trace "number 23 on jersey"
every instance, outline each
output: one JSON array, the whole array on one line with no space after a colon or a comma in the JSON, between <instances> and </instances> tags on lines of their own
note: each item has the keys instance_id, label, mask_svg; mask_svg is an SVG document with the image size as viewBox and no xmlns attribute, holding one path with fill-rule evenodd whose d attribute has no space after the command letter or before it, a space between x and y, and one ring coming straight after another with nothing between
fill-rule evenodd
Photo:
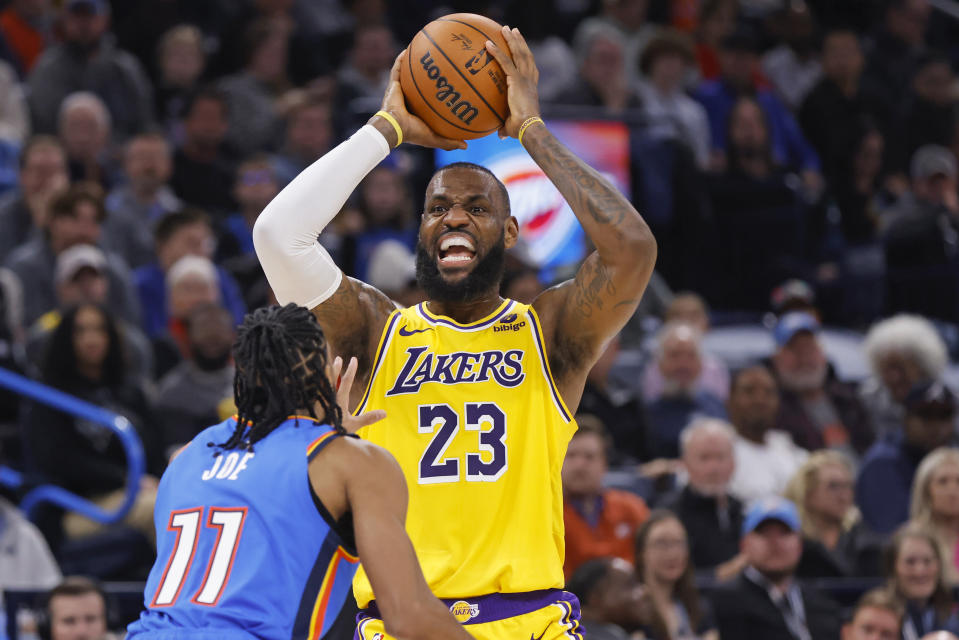
<instances>
[{"instance_id":1,"label":"number 23 on jersey","mask_svg":"<svg viewBox=\"0 0 959 640\"><path fill-rule=\"evenodd\" d=\"M461 479L461 467L465 467L465 479L472 482L496 482L508 468L506 439L507 435L507 416L494 402L466 402L461 413L447 404L419 405L418 410L418 430L420 434L433 434L419 461L418 484L454 483ZM446 457L447 450L459 431L461 423L465 431L478 433L477 451L466 453L463 460L457 457Z\"/></svg>"}]
</instances>

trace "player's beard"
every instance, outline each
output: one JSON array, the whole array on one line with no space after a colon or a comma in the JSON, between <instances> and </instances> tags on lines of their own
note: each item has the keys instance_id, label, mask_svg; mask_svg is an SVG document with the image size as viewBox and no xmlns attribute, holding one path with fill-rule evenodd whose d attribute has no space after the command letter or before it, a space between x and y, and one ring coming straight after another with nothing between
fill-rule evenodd
<instances>
[{"instance_id":1,"label":"player's beard","mask_svg":"<svg viewBox=\"0 0 959 640\"><path fill-rule=\"evenodd\" d=\"M456 282L448 282L439 271L436 258L430 256L420 241L416 249L416 280L429 299L441 302L459 303L470 301L478 296L498 287L502 279L505 267L505 231L503 231L497 241L465 277Z\"/></svg>"}]
</instances>

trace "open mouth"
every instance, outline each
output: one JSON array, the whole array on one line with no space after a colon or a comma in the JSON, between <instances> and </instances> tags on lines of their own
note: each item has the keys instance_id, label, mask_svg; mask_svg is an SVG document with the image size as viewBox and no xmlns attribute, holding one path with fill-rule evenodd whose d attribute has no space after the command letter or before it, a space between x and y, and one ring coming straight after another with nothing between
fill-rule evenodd
<instances>
[{"instance_id":1,"label":"open mouth","mask_svg":"<svg viewBox=\"0 0 959 640\"><path fill-rule=\"evenodd\" d=\"M460 234L447 234L442 238L439 249L438 256L440 264L446 266L460 266L468 264L475 259L476 253L475 247L472 241L468 236Z\"/></svg>"}]
</instances>

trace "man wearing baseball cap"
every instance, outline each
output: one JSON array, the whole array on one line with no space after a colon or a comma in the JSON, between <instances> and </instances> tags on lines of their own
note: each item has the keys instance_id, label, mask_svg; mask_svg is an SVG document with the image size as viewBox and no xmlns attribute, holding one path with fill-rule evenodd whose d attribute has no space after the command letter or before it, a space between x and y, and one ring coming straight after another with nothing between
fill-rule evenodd
<instances>
[{"instance_id":1,"label":"man wearing baseball cap","mask_svg":"<svg viewBox=\"0 0 959 640\"><path fill-rule=\"evenodd\" d=\"M783 314L772 332L777 348L771 359L772 369L781 393L778 426L789 433L797 445L811 451L827 447L853 451L858 455L864 453L874 440L874 433L866 410L859 400L853 388L829 376L829 366L819 336L821 329L819 321L810 313L798 311Z\"/></svg>"},{"instance_id":2,"label":"man wearing baseball cap","mask_svg":"<svg viewBox=\"0 0 959 640\"><path fill-rule=\"evenodd\" d=\"M776 495L756 501L747 512L744 519L740 547L747 564L741 575L731 582L716 589L712 598L720 635L725 640L827 640L839 638L841 622L837 604L810 588L799 586L793 578L802 552L799 514L793 503Z\"/></svg>"}]
</instances>

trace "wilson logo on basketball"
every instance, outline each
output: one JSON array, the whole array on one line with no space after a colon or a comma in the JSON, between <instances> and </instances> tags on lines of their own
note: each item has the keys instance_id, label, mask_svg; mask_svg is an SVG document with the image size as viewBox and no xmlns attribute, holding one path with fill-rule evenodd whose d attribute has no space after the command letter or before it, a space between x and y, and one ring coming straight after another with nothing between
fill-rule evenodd
<instances>
[{"instance_id":1,"label":"wilson logo on basketball","mask_svg":"<svg viewBox=\"0 0 959 640\"><path fill-rule=\"evenodd\" d=\"M453 115L468 126L478 114L478 109L469 102L461 99L461 94L440 71L433 58L431 52L427 51L419 60L428 78L434 81L437 90L435 96L436 100L447 107Z\"/></svg>"}]
</instances>

